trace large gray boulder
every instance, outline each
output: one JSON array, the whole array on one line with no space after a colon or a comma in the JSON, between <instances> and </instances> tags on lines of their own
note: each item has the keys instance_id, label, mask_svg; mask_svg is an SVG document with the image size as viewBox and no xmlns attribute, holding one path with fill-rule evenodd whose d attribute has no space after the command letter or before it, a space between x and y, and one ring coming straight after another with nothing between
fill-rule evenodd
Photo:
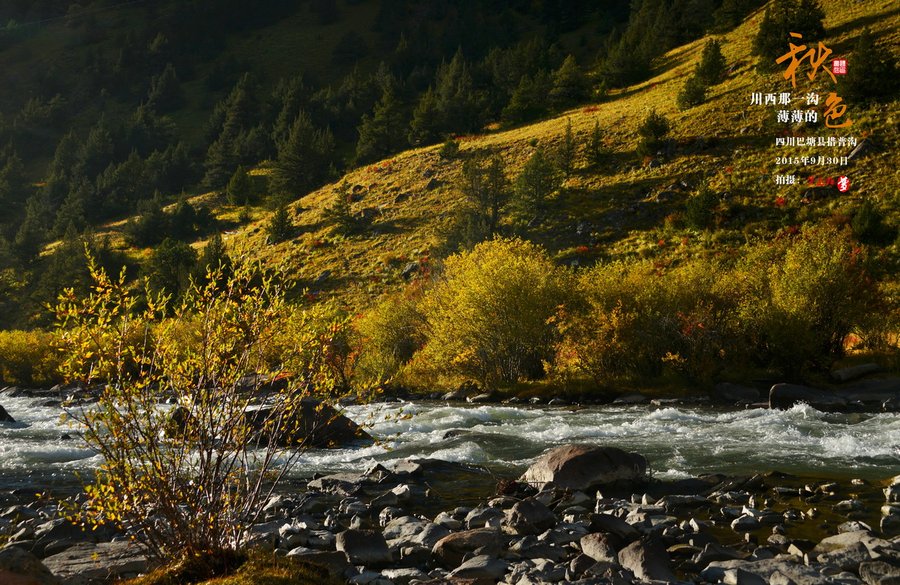
<instances>
[{"instance_id":1,"label":"large gray boulder","mask_svg":"<svg viewBox=\"0 0 900 585\"><path fill-rule=\"evenodd\" d=\"M645 479L648 464L644 457L636 453L630 453L614 447L570 444L554 448L546 452L535 461L521 477L520 481L538 485L551 484L556 488L576 490L587 490L620 481L633 482Z\"/></svg>"},{"instance_id":2,"label":"large gray boulder","mask_svg":"<svg viewBox=\"0 0 900 585\"><path fill-rule=\"evenodd\" d=\"M435 558L445 566L453 568L457 567L462 563L465 556L477 550L484 554L491 556L499 555L506 542L497 528L482 528L452 533L446 536L437 542L432 551Z\"/></svg>"},{"instance_id":3,"label":"large gray boulder","mask_svg":"<svg viewBox=\"0 0 900 585\"><path fill-rule=\"evenodd\" d=\"M9 546L0 550L0 584L7 585L59 585L60 581L50 571L35 555L15 546Z\"/></svg>"},{"instance_id":4,"label":"large gray boulder","mask_svg":"<svg viewBox=\"0 0 900 585\"><path fill-rule=\"evenodd\" d=\"M545 505L535 500L530 499L518 502L506 511L503 526L507 531L518 535L539 534L556 525L557 519L553 512Z\"/></svg>"},{"instance_id":5,"label":"large gray boulder","mask_svg":"<svg viewBox=\"0 0 900 585\"><path fill-rule=\"evenodd\" d=\"M103 543L81 543L62 552L44 559L44 565L66 585L98 585L122 578L130 578L148 571L149 566L146 551L139 545L129 542L107 542Z\"/></svg>"},{"instance_id":6,"label":"large gray boulder","mask_svg":"<svg viewBox=\"0 0 900 585\"><path fill-rule=\"evenodd\" d=\"M279 431L274 436L279 446L303 446L320 448L340 447L359 442L371 442L372 438L365 430L329 405L314 399L304 399L295 414L280 421ZM267 434L264 430L277 422L283 415L273 407L266 407L246 412L248 422L252 428Z\"/></svg>"},{"instance_id":7,"label":"large gray boulder","mask_svg":"<svg viewBox=\"0 0 900 585\"><path fill-rule=\"evenodd\" d=\"M667 551L661 541L655 538L651 538L635 541L620 551L618 555L619 563L625 568L632 571L638 579L646 581L656 580L663 581L675 581L676 578L671 568Z\"/></svg>"},{"instance_id":8,"label":"large gray boulder","mask_svg":"<svg viewBox=\"0 0 900 585\"><path fill-rule=\"evenodd\" d=\"M349 529L337 534L336 540L336 550L344 552L349 562L354 565L363 565L371 567L388 565L392 560L391 554L384 538L380 531L369 530Z\"/></svg>"}]
</instances>

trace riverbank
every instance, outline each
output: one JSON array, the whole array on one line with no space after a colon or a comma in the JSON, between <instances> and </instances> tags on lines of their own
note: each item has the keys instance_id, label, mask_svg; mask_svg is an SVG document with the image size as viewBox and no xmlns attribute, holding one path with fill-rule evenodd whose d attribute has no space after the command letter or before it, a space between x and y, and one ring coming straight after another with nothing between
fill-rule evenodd
<instances>
[{"instance_id":1,"label":"riverbank","mask_svg":"<svg viewBox=\"0 0 900 585\"><path fill-rule=\"evenodd\" d=\"M565 483L556 475L554 485L530 484L512 477L499 478L478 467L431 459L401 461L389 469L378 464L362 472L320 476L272 498L252 531L249 546L265 554L300 560L337 581L362 585L483 584L537 585L562 582L583 584L656 582L841 584L882 583L881 577L900 578L900 487L862 480L822 481L775 472L736 477L714 474L669 481L654 480L609 455L608 449L595 449L608 462L600 473L596 460L581 461L591 473L576 470L584 485ZM12 532L0 554L0 574L32 575L38 584L97 585L151 570L142 550L112 529L86 533L64 520L53 503L37 500L28 505L8 508L0 516ZM480 486L480 495L465 505L446 500L454 485Z\"/></svg>"}]
</instances>

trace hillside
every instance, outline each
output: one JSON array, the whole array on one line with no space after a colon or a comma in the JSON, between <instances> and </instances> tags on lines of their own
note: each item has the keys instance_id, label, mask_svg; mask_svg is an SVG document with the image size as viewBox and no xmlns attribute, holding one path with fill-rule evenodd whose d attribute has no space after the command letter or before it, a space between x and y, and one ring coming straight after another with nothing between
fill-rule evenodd
<instances>
[{"instance_id":1,"label":"hillside","mask_svg":"<svg viewBox=\"0 0 900 585\"><path fill-rule=\"evenodd\" d=\"M287 242L266 247L263 218L228 235L233 245L258 250L266 257L289 257L308 289L338 295L358 311L384 292L405 286L401 273L409 262L446 255L445 238L462 198L455 186L463 158L477 152L500 151L513 177L538 145L551 150L562 142L568 121L582 150L596 121L599 125L610 155L595 169L581 159L554 199L551 211L538 226L521 230L506 223L505 233L520 233L545 246L559 262L581 264L639 256L665 262L733 249L749 240L771 238L787 226L830 220L847 221L864 201L870 201L885 213L885 223L896 226L900 220L895 188L897 143L896 102L872 106L850 105L854 126L843 134L878 144L844 171L835 167L815 168L816 176L852 175L854 188L847 194L830 193L807 204L800 202L808 186L780 187L774 184L775 135L772 111L748 106L751 92L784 90L780 73L761 75L755 69L750 47L763 12L759 10L733 31L719 37L730 70L726 81L712 88L705 103L680 112L674 99L699 57L706 38L666 53L654 78L611 94L607 98L531 125L461 138L459 160L444 160L439 154L440 146L408 151L352 172L290 205L299 236ZM828 35L824 42L838 54L846 54L864 27L870 27L886 47L900 48L900 13L890 0L847 6L839 1L824 2ZM666 115L672 121L675 155L656 166L645 165L636 154L637 128L650 109ZM335 236L324 218L339 184L346 183L354 195L353 211L372 220L359 236ZM704 184L720 195L715 230L688 229L679 220L688 198ZM896 278L898 250L896 245L883 248L884 268ZM780 195L788 201L785 207L775 205ZM854 148L846 146L840 153L844 157Z\"/></svg>"}]
</instances>

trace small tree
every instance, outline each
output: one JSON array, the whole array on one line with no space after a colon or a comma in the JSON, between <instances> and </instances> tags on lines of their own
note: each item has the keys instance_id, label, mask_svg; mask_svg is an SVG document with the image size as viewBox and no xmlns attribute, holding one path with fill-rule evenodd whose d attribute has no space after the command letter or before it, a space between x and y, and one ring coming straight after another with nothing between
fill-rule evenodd
<instances>
[{"instance_id":1,"label":"small tree","mask_svg":"<svg viewBox=\"0 0 900 585\"><path fill-rule=\"evenodd\" d=\"M336 190L332 204L325 211L325 217L327 221L333 225L335 232L346 236L355 233L359 226L357 220L353 215L351 205L349 187L346 183L342 183Z\"/></svg>"},{"instance_id":2,"label":"small tree","mask_svg":"<svg viewBox=\"0 0 900 585\"><path fill-rule=\"evenodd\" d=\"M566 123L566 128L562 142L556 150L556 164L559 169L566 178L571 175L576 157L577 145L572 129L571 120L567 118Z\"/></svg>"},{"instance_id":3,"label":"small tree","mask_svg":"<svg viewBox=\"0 0 900 585\"><path fill-rule=\"evenodd\" d=\"M268 240L270 244L278 243L286 240L292 237L294 229L293 223L288 213L286 206L282 205L277 208L270 220L266 230L268 236Z\"/></svg>"},{"instance_id":4,"label":"small tree","mask_svg":"<svg viewBox=\"0 0 900 585\"><path fill-rule=\"evenodd\" d=\"M553 75L553 85L549 95L550 99L559 107L564 107L584 101L588 97L590 84L584 74L579 68L573 56L569 54L557 71Z\"/></svg>"},{"instance_id":5,"label":"small tree","mask_svg":"<svg viewBox=\"0 0 900 585\"><path fill-rule=\"evenodd\" d=\"M525 164L521 172L515 180L515 205L521 216L532 217L542 211L548 197L559 187L559 178L557 170L541 148L538 148Z\"/></svg>"},{"instance_id":6,"label":"small tree","mask_svg":"<svg viewBox=\"0 0 900 585\"><path fill-rule=\"evenodd\" d=\"M726 72L727 64L721 49L720 42L716 39L710 39L704 46L700 62L697 66L695 74L704 84L710 86L715 85L723 81Z\"/></svg>"},{"instance_id":7,"label":"small tree","mask_svg":"<svg viewBox=\"0 0 900 585\"><path fill-rule=\"evenodd\" d=\"M242 205L247 203L252 199L253 191L253 182L243 166L239 166L229 181L226 190L228 202L233 205Z\"/></svg>"},{"instance_id":8,"label":"small tree","mask_svg":"<svg viewBox=\"0 0 900 585\"><path fill-rule=\"evenodd\" d=\"M589 163L596 166L600 164L607 153L607 151L603 139L603 135L599 125L599 122L595 120L593 128L587 144L586 153Z\"/></svg>"},{"instance_id":9,"label":"small tree","mask_svg":"<svg viewBox=\"0 0 900 585\"><path fill-rule=\"evenodd\" d=\"M167 562L180 563L197 578L205 578L233 567L265 503L306 443L294 439L301 411L306 412L303 400L314 390L325 393L335 386L322 365L328 339L309 334L310 327L285 305L284 270L268 271L243 259L223 284L214 274L204 286L192 288L180 304L170 308L163 298L149 294L144 310L122 275L112 280L91 261L93 289L87 297L77 298L71 290L61 296L56 309L66 379L99 387L99 402L88 409L71 409L67 414L80 425L86 443L104 457L93 481L85 487L88 503L74 512L90 525L115 524L146 545L153 556ZM268 387L267 403L272 407L251 412L250 406L263 390L263 383L287 371L294 374L284 389ZM171 411L159 407L161 395L173 398L178 406ZM257 373L249 387L247 373Z\"/></svg>"},{"instance_id":10,"label":"small tree","mask_svg":"<svg viewBox=\"0 0 900 585\"><path fill-rule=\"evenodd\" d=\"M687 79L676 99L676 103L680 110L684 110L689 109L704 102L706 98L706 94L707 86L699 75L695 74Z\"/></svg>"},{"instance_id":11,"label":"small tree","mask_svg":"<svg viewBox=\"0 0 900 585\"><path fill-rule=\"evenodd\" d=\"M506 177L505 166L501 156L495 154L489 160L486 165L475 159L468 160L463 164L461 176L459 182L459 189L473 209L479 222L485 226L485 236L489 238L497 233L502 213L510 197L510 185Z\"/></svg>"},{"instance_id":12,"label":"small tree","mask_svg":"<svg viewBox=\"0 0 900 585\"><path fill-rule=\"evenodd\" d=\"M637 150L638 154L642 156L654 156L661 148L665 138L670 130L670 123L665 116L652 110L644 120L638 129L638 133L641 138L638 145Z\"/></svg>"},{"instance_id":13,"label":"small tree","mask_svg":"<svg viewBox=\"0 0 900 585\"><path fill-rule=\"evenodd\" d=\"M874 36L868 28L862 32L848 61L847 75L840 79L841 95L849 100L858 101L872 101L889 100L895 97L898 86L898 70L896 62L890 52L883 48L876 46Z\"/></svg>"},{"instance_id":14,"label":"small tree","mask_svg":"<svg viewBox=\"0 0 900 585\"><path fill-rule=\"evenodd\" d=\"M714 192L707 188L703 188L688 200L685 207L685 220L689 227L696 229L706 229L711 226L715 218L715 210L718 205L718 198Z\"/></svg>"}]
</instances>

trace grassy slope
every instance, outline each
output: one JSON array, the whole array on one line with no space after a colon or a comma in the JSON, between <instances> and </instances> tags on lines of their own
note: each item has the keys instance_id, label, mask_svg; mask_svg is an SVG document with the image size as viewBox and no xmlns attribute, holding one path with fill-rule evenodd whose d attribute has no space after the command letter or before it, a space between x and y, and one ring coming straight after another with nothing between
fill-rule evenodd
<instances>
[{"instance_id":1,"label":"grassy slope","mask_svg":"<svg viewBox=\"0 0 900 585\"><path fill-rule=\"evenodd\" d=\"M510 174L515 174L537 144L548 146L560 142L568 119L576 135L583 143L597 120L611 150L608 164L598 169L581 168L567 181L548 220L527 235L545 245L559 260L589 262L599 258L652 257L662 261L734 247L755 236L771 237L781 227L786 210L775 208L774 199L783 194L796 215L792 221L814 221L850 211L864 199L871 199L893 215L887 221L895 225L900 221L893 189L899 174L893 159L898 137L890 105L864 109L851 103L848 115L856 121L845 135L876 135L882 147L841 173L839 168L797 169L797 176L850 174L855 182L852 192L800 207L802 187L776 188L770 174L787 171L774 165L775 151L773 111L749 106L750 92L789 89L779 73L764 76L756 74L749 48L761 17L760 11L720 39L731 70L728 80L710 90L707 102L686 112L677 111L675 97L700 56L704 39L676 49L665 56L654 79L616 93L602 103L577 109L529 126L463 139L462 153L496 148L505 156ZM406 262L437 252L461 198L452 187L461 162L441 160L435 147L406 151L386 161L350 172L342 178L359 196L353 210L370 209L377 213L367 233L352 238L334 237L322 214L333 198L337 182L308 195L291 207L300 232L296 239L274 246L264 246L264 219L238 229L230 241L258 250L266 257L287 257L309 288L335 294L359 310L384 291L403 287L399 274ZM852 4L831 0L823 2L827 13L828 45L837 54L847 54L863 26L869 26L890 48L900 46L900 12L890 0ZM718 192L730 193L720 210L720 228L713 234L664 225L666 216L681 211L691 189L669 187L682 180L693 187L705 181ZM665 114L672 120L678 145L675 158L656 168L644 168L634 153L637 126L651 108ZM442 183L437 189L425 189L432 177ZM581 234L576 229L578 222L586 222ZM819 84L819 92L829 91L828 85ZM327 269L332 276L316 280ZM704 148L701 140L715 138Z\"/></svg>"}]
</instances>

